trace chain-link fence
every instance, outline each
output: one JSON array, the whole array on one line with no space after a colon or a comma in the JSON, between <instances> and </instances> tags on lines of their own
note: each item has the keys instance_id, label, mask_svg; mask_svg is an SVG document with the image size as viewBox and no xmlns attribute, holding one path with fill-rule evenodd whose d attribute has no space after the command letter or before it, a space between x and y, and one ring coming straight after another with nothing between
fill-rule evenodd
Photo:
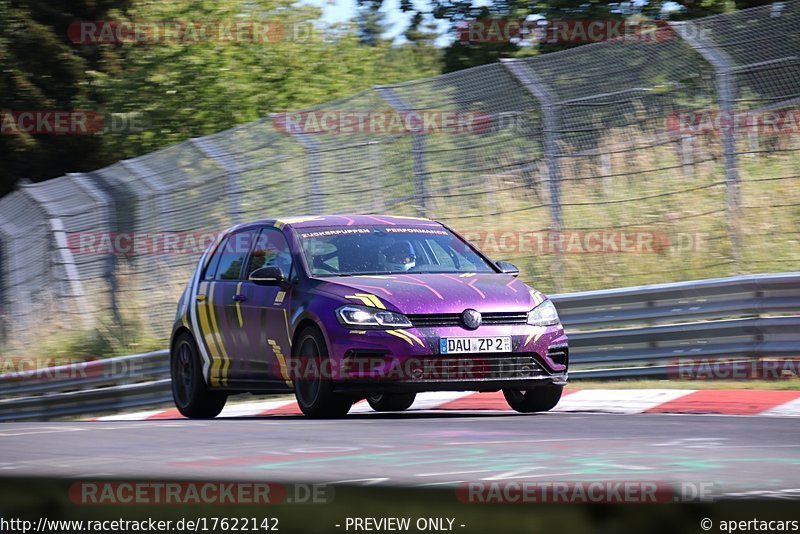
<instances>
[{"instance_id":1,"label":"chain-link fence","mask_svg":"<svg viewBox=\"0 0 800 534\"><path fill-rule=\"evenodd\" d=\"M0 251L4 339L25 339L54 328L79 329L103 321L135 320L157 338L166 339L179 293L196 261L203 235L249 219L286 215L351 212L431 217L444 221L494 257L517 263L525 280L546 291L580 290L711 277L743 272L796 270L800 257L797 234L800 227L800 2L792 1L658 28L648 39L606 41L545 55L507 61L419 81L383 86L293 114L280 114L85 174L70 175L38 184L26 184L0 201ZM169 233L181 246L135 247L135 237ZM361 118L344 128L342 116Z\"/></svg>"}]
</instances>

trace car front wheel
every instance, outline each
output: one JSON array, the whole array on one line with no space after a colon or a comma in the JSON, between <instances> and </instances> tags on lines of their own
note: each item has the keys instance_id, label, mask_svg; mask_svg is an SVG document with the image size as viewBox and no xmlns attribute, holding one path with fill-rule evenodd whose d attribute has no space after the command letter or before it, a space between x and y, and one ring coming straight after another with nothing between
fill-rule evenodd
<instances>
[{"instance_id":1,"label":"car front wheel","mask_svg":"<svg viewBox=\"0 0 800 534\"><path fill-rule=\"evenodd\" d=\"M503 393L506 400L510 407L514 410L521 413L528 413L549 411L557 405L562 395L563 386L542 386L525 390L503 389Z\"/></svg>"},{"instance_id":2,"label":"car front wheel","mask_svg":"<svg viewBox=\"0 0 800 534\"><path fill-rule=\"evenodd\" d=\"M189 333L182 333L176 341L171 357L171 383L174 402L179 412L185 417L197 419L206 419L213 418L219 414L225 405L227 398L226 394L210 390L203 377L202 366L196 343Z\"/></svg>"},{"instance_id":3,"label":"car front wheel","mask_svg":"<svg viewBox=\"0 0 800 534\"><path fill-rule=\"evenodd\" d=\"M301 368L311 370L308 376L294 380L295 395L299 406L303 414L310 417L321 418L331 418L342 417L347 414L351 407L353 402L351 398L334 392L332 382L324 376L325 370L331 368L326 365L328 356L326 343L320 331L314 327L307 327L301 333L292 350L292 357L302 363Z\"/></svg>"}]
</instances>

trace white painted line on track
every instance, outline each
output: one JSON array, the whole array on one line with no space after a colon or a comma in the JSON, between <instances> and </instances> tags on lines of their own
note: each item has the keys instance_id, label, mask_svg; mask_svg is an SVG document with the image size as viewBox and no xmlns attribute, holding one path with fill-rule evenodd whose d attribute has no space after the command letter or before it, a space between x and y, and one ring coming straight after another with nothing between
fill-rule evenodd
<instances>
[{"instance_id":1,"label":"white painted line on track","mask_svg":"<svg viewBox=\"0 0 800 534\"><path fill-rule=\"evenodd\" d=\"M654 389L631 390L595 389L587 389L574 392L562 398L558 405L551 412L588 412L597 411L607 413L614 413L627 414L640 413L659 405L693 393L696 390Z\"/></svg>"},{"instance_id":2,"label":"white painted line on track","mask_svg":"<svg viewBox=\"0 0 800 534\"><path fill-rule=\"evenodd\" d=\"M529 473L530 471L547 468L542 467L540 468L534 468L522 470L504 472L491 477L482 478L481 480L488 481L518 479L525 479L549 477L564 477L580 475L580 472L575 471L555 473L531 474L519 474L522 473Z\"/></svg>"},{"instance_id":3,"label":"white painted line on track","mask_svg":"<svg viewBox=\"0 0 800 534\"><path fill-rule=\"evenodd\" d=\"M765 411L758 415L790 417L800 417L800 398L780 405Z\"/></svg>"},{"instance_id":4,"label":"white painted line on track","mask_svg":"<svg viewBox=\"0 0 800 534\"><path fill-rule=\"evenodd\" d=\"M363 479L357 479L343 480L331 482L327 484L352 484L358 482L362 482L361 486L366 486L378 484L390 480L390 478L367 478Z\"/></svg>"},{"instance_id":5,"label":"white painted line on track","mask_svg":"<svg viewBox=\"0 0 800 534\"><path fill-rule=\"evenodd\" d=\"M535 443L543 443L554 442L559 443L563 442L586 441L597 441L597 438L590 438L574 438L552 439L527 439L505 440L466 441L464 442L448 442L447 445L474 445L497 444ZM636 438L626 437L624 438L602 438L606 441L611 440L643 439L641 438Z\"/></svg>"},{"instance_id":6,"label":"white painted line on track","mask_svg":"<svg viewBox=\"0 0 800 534\"><path fill-rule=\"evenodd\" d=\"M408 410L428 410L435 409L444 404L461 398L475 394L475 392L467 391L443 391L439 392L427 392L418 394L413 405Z\"/></svg>"},{"instance_id":7,"label":"white painted line on track","mask_svg":"<svg viewBox=\"0 0 800 534\"><path fill-rule=\"evenodd\" d=\"M254 416L266 411L273 410L289 405L293 404L294 400L277 400L273 401L267 401L249 402L226 405L218 417L233 417Z\"/></svg>"},{"instance_id":8,"label":"white painted line on track","mask_svg":"<svg viewBox=\"0 0 800 534\"><path fill-rule=\"evenodd\" d=\"M462 480L458 480L456 481L451 481L433 482L420 484L413 486L416 487L428 487L432 486L451 485L453 486L459 484L466 482Z\"/></svg>"},{"instance_id":9,"label":"white painted line on track","mask_svg":"<svg viewBox=\"0 0 800 534\"><path fill-rule=\"evenodd\" d=\"M94 420L96 421L133 421L147 419L150 417L157 415L165 411L164 409L160 409L156 410L152 410L128 413L126 414L117 414L99 417Z\"/></svg>"},{"instance_id":10,"label":"white painted line on track","mask_svg":"<svg viewBox=\"0 0 800 534\"><path fill-rule=\"evenodd\" d=\"M481 473L492 472L495 470L489 469L480 469L476 470L458 471L435 473L424 473L416 474L417 477L425 477L442 476L457 475L468 474Z\"/></svg>"},{"instance_id":11,"label":"white painted line on track","mask_svg":"<svg viewBox=\"0 0 800 534\"><path fill-rule=\"evenodd\" d=\"M60 427L35 427L19 429L15 431L5 432L0 432L0 437L22 436L29 435L47 434L69 432L82 431L86 429L82 427L70 427L62 426Z\"/></svg>"}]
</instances>

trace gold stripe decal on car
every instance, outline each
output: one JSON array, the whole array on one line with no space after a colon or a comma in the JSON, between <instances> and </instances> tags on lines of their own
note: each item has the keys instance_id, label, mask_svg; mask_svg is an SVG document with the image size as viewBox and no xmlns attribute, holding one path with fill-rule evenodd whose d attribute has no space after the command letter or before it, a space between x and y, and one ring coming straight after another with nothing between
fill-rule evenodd
<instances>
[{"instance_id":1,"label":"gold stripe decal on car","mask_svg":"<svg viewBox=\"0 0 800 534\"><path fill-rule=\"evenodd\" d=\"M419 343L420 346L425 347L425 345L423 341L417 336L406 330L397 330L397 333L398 332L406 336L407 336L416 342Z\"/></svg>"},{"instance_id":2,"label":"gold stripe decal on car","mask_svg":"<svg viewBox=\"0 0 800 534\"><path fill-rule=\"evenodd\" d=\"M286 218L275 221L274 226L277 228L281 229L287 224L301 223L302 222L323 220L319 217L289 217L291 218Z\"/></svg>"},{"instance_id":3,"label":"gold stripe decal on car","mask_svg":"<svg viewBox=\"0 0 800 534\"><path fill-rule=\"evenodd\" d=\"M367 306L374 307L381 309L386 309L385 305L381 301L377 296L371 294L363 293L357 293L353 295L346 295L345 298L354 300L358 300Z\"/></svg>"},{"instance_id":4,"label":"gold stripe decal on car","mask_svg":"<svg viewBox=\"0 0 800 534\"><path fill-rule=\"evenodd\" d=\"M529 334L525 341L525 346L533 339L534 343L539 340L539 339L547 329L544 327L531 327L535 329Z\"/></svg>"},{"instance_id":5,"label":"gold stripe decal on car","mask_svg":"<svg viewBox=\"0 0 800 534\"><path fill-rule=\"evenodd\" d=\"M290 333L289 325L288 321L288 317L286 309L284 307L283 312L283 313L286 331L286 338L290 348L291 348L292 344L292 339Z\"/></svg>"},{"instance_id":6,"label":"gold stripe decal on car","mask_svg":"<svg viewBox=\"0 0 800 534\"><path fill-rule=\"evenodd\" d=\"M538 291L534 290L530 290L530 294L533 300L533 303L534 307L535 307L541 304L545 299L544 295Z\"/></svg>"},{"instance_id":7,"label":"gold stripe decal on car","mask_svg":"<svg viewBox=\"0 0 800 534\"><path fill-rule=\"evenodd\" d=\"M243 326L243 319L242 317L240 301L236 300L235 307L237 315L239 326L241 329ZM235 295L239 295L241 290L242 282L239 282L237 285Z\"/></svg>"},{"instance_id":8,"label":"gold stripe decal on car","mask_svg":"<svg viewBox=\"0 0 800 534\"><path fill-rule=\"evenodd\" d=\"M222 336L218 328L213 302L215 285L212 282L209 292L209 302L208 307L211 321L212 337L217 345L221 359L221 363L219 371L220 385L227 386L227 373L229 360L227 355Z\"/></svg>"},{"instance_id":9,"label":"gold stripe decal on car","mask_svg":"<svg viewBox=\"0 0 800 534\"><path fill-rule=\"evenodd\" d=\"M266 340L270 346L275 354L278 360L280 368L281 376L285 381L287 385L291 386L292 384L291 380L289 380L288 370L285 358L280 347L275 340L271 339Z\"/></svg>"},{"instance_id":10,"label":"gold stripe decal on car","mask_svg":"<svg viewBox=\"0 0 800 534\"><path fill-rule=\"evenodd\" d=\"M405 332L400 331L396 330L386 330L386 333L390 334L403 340L413 346L413 341L409 338L405 336Z\"/></svg>"},{"instance_id":11,"label":"gold stripe decal on car","mask_svg":"<svg viewBox=\"0 0 800 534\"><path fill-rule=\"evenodd\" d=\"M202 341L207 346L211 363L209 375L209 382L212 387L220 385L218 375L218 370L220 363L220 359L217 353L213 340L209 319L209 315L207 310L209 306L208 301L205 297L204 299L197 302L197 313L199 318L202 335ZM198 294L198 296L207 296Z\"/></svg>"},{"instance_id":12,"label":"gold stripe decal on car","mask_svg":"<svg viewBox=\"0 0 800 534\"><path fill-rule=\"evenodd\" d=\"M273 303L273 306L278 306L282 304L285 297L286 293L285 291L279 291L277 294Z\"/></svg>"}]
</instances>

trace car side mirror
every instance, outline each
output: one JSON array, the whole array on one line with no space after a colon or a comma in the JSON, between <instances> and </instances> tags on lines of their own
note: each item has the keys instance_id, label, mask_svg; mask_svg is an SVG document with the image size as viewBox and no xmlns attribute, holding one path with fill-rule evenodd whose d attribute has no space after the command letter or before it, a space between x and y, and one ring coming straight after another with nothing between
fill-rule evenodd
<instances>
[{"instance_id":1,"label":"car side mirror","mask_svg":"<svg viewBox=\"0 0 800 534\"><path fill-rule=\"evenodd\" d=\"M257 269L250 273L248 280L258 285L283 285L287 283L286 276L285 274L279 266L265 266Z\"/></svg>"},{"instance_id":2,"label":"car side mirror","mask_svg":"<svg viewBox=\"0 0 800 534\"><path fill-rule=\"evenodd\" d=\"M502 274L509 274L513 276L519 276L519 269L513 264L509 262L505 261L497 261L496 264L501 270Z\"/></svg>"}]
</instances>

